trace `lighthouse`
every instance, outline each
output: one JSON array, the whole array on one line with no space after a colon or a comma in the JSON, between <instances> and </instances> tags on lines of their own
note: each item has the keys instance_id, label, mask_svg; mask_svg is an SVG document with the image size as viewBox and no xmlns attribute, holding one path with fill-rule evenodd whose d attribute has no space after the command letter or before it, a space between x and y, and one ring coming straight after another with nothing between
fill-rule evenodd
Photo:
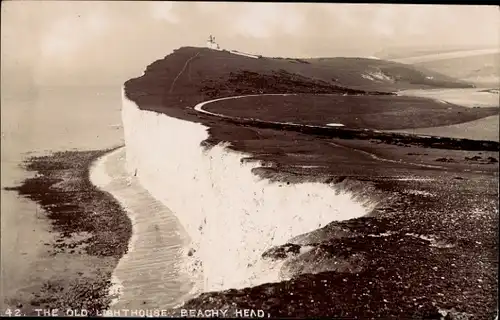
<instances>
[{"instance_id":1,"label":"lighthouse","mask_svg":"<svg viewBox=\"0 0 500 320\"><path fill-rule=\"evenodd\" d=\"M220 50L220 48L218 44L216 43L215 39L216 38L211 35L210 35L208 40L207 41L207 46L208 48L216 50Z\"/></svg>"}]
</instances>

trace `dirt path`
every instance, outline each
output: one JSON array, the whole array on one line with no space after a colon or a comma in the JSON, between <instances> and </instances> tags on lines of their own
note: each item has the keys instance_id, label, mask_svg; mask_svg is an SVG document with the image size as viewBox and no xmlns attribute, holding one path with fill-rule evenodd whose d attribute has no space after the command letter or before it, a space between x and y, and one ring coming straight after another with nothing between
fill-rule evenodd
<instances>
[{"instance_id":1,"label":"dirt path","mask_svg":"<svg viewBox=\"0 0 500 320\"><path fill-rule=\"evenodd\" d=\"M197 53L186 61L182 69L181 70L174 79L169 90L169 93L172 93L176 82L178 79L186 69L190 62L200 54L200 52Z\"/></svg>"}]
</instances>

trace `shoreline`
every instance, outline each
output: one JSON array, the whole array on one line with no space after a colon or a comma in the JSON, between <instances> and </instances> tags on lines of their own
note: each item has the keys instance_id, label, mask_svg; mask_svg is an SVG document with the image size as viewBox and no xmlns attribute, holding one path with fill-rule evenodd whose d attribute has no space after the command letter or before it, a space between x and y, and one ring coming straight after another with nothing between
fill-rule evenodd
<instances>
[{"instance_id":1,"label":"shoreline","mask_svg":"<svg viewBox=\"0 0 500 320\"><path fill-rule=\"evenodd\" d=\"M395 208L387 211L376 214L375 216L365 217L338 222L333 222L326 227L331 229L337 232L337 236L325 243L322 234L324 227L306 235L290 240L293 245L309 250L305 253L311 255L325 254L324 250L330 251L329 247L333 245L333 248L342 248L346 245L350 246L354 246L354 252L351 252L347 255L355 258L347 258L347 260L340 260L342 268L348 268L345 270L351 270L352 267L354 271L340 271L339 275L342 279L342 275L348 278L350 283L355 272L363 274L369 271L375 271L374 266L367 265L367 255L369 251L365 251L371 246L375 246L377 251L381 253L386 252L391 253L389 259L395 259L400 249L393 247L386 247L386 240L391 240L390 242L395 243L399 239L408 245L417 248L419 251L428 246L426 236L423 227L418 225L418 230L409 230L413 232L394 232L402 222L394 221L390 222L387 218L391 217L390 221L397 217L393 216L398 210ZM178 315L180 308L190 308L194 309L201 308L221 308L225 305L233 303L237 303L237 307L248 308L257 303L260 299L255 300L257 296L264 294L262 290L268 293L273 292L278 288L285 286L292 288L298 285L302 279L307 279L311 277L317 277L323 281L327 281L325 277L320 275L310 275L304 274L287 281L265 284L257 287L235 290L231 290L220 292L204 293L192 299L188 300L179 307L178 304L172 304L172 308L167 308L173 312L169 315ZM87 178L91 182L100 185L110 185L112 182L109 175L99 177L99 171L96 178L96 170L105 170L106 162L124 150L121 147L120 149L100 151L93 151L89 152L81 151L74 151L59 153L49 156L40 157L41 164L30 166L33 168L38 167L40 171L38 176L33 179L40 183L45 183L50 186L56 183L52 176L58 176L57 171L52 169L59 167L64 167L61 162L61 158L74 160L76 155L83 153L87 155L79 166L79 172L87 171L89 175L80 175L80 178ZM447 236L443 237L444 233L440 236L434 236L431 240L438 243L443 242L445 245L436 249L440 251L444 250L458 252L466 248L475 250L476 245L472 244L473 241L465 240L461 235L458 240L455 235L451 234ZM122 261L126 259L128 253L134 250L134 246L137 240L131 235L127 244L127 252L119 260L113 269L112 273L108 274L108 278L101 284L101 288L96 290L101 294L101 299L111 298L107 296L116 282L115 273ZM441 192L436 193L434 183L428 184L428 181L420 182L388 182L380 181L382 188L392 190L397 189L396 185L401 184L409 184L414 185L411 189L421 190L422 187L421 183L428 186L422 188L430 191L433 189L431 193L438 195L443 193ZM265 310L275 316L288 314L275 305L265 307ZM425 314L437 312L439 305L434 308L427 298L424 304L426 309ZM295 257L293 253L290 261L290 254L286 259L289 266L293 265L295 262L306 258L301 254ZM347 232L356 235L355 238L342 236L342 232L338 233L338 225L344 230L351 230ZM120 307L109 304L110 308L104 307L95 308L96 313L104 309L114 309L119 311ZM125 205L115 198L117 201L111 201L112 203L120 205L122 209L120 213L124 214L127 210ZM148 308L152 309L159 306L145 305L140 301L136 307L139 309ZM380 257L375 260L375 266L382 265L385 267L384 257ZM377 222L374 224L378 227L366 229L368 221ZM345 309L341 310L347 310L351 308L349 302L343 302ZM327 312L339 315L337 307L333 309ZM445 261L438 262L437 258L432 258L437 267ZM422 197L427 198L429 196L423 193L415 197L418 199ZM356 239L362 239L362 246L356 245ZM421 235L422 241L416 239L412 234ZM52 295L61 298L61 296L54 295L54 293L46 292L45 297ZM405 203L408 195L397 201ZM127 212L127 217L132 220L135 216ZM245 296L249 301L247 304L240 299ZM311 311L310 315L318 314L316 308ZM449 309L443 307L444 312L456 312L461 313L458 311L449 311ZM88 164L88 170L82 168L82 164ZM320 300L315 300L321 305L325 303ZM22 186L17 188L18 189L26 191L26 186L23 190ZM338 283L336 276L334 281L339 285L343 282ZM36 156L35 159L27 160L36 163ZM109 191L100 190L101 193L108 193ZM107 293L102 291L103 287L107 289ZM264 301L272 298L265 296ZM471 267L471 263L466 263L467 267ZM403 227L405 224L404 220L409 220L405 218L402 223ZM377 271L378 273L382 267L378 267ZM366 241L375 243L370 245ZM432 257L432 250L428 253ZM306 296L312 294L305 292ZM135 306L127 306L127 308L132 308ZM25 193L25 196L30 197L30 195ZM318 247L318 243L324 243ZM294 288L292 292L298 292ZM316 238L319 233L320 239ZM263 254L270 256L267 252ZM319 298L313 295L314 299ZM41 167L48 171L45 171L39 167ZM409 204L404 204L405 208ZM361 278L356 278L358 282ZM430 241L431 247L434 247ZM95 303L97 300L91 300ZM24 186L28 183L25 181ZM44 202L43 199L38 201ZM460 264L464 263L465 261L460 262ZM8 188L11 190L16 188ZM273 254L271 250L271 258ZM77 303L81 301L73 301ZM278 251L281 249L278 246ZM274 256L279 258L279 255ZM484 281L483 285L487 284ZM486 280L484 277L482 281ZM408 258L404 258L406 261Z\"/></svg>"},{"instance_id":2,"label":"shoreline","mask_svg":"<svg viewBox=\"0 0 500 320\"><path fill-rule=\"evenodd\" d=\"M26 171L35 173L34 177L23 180L20 185L13 187L5 187L5 191L16 191L19 197L24 197L40 205L43 211L41 213L50 223L50 232L55 235L55 242L47 244L53 264L62 270L43 281L40 287L34 282L30 295L14 297L8 305L19 308L22 314L37 315L36 309L86 309L89 315L95 315L98 311L108 308L110 301L108 291L111 285L111 275L120 259L127 250L128 241L131 235L131 222L117 201L110 195L97 189L90 181L89 172L91 164L103 155L117 148L101 150L55 152L48 155L30 157L21 164Z\"/></svg>"},{"instance_id":3,"label":"shoreline","mask_svg":"<svg viewBox=\"0 0 500 320\"><path fill-rule=\"evenodd\" d=\"M131 236L128 242L127 251L119 260L111 276L111 284L108 291L108 295L111 300L109 305L110 307L115 304L122 294L123 286L121 280L116 275L116 270L123 259L129 252L133 250L134 244L136 240L136 235L137 231L134 228L136 221L136 217L122 205L123 210L126 212L132 226ZM114 153L115 153L122 148L109 152L95 159L91 164L89 168L89 181L104 192L104 186L110 183L112 179L106 173L104 168L101 168L106 160ZM114 196L115 199L119 200Z\"/></svg>"},{"instance_id":4,"label":"shoreline","mask_svg":"<svg viewBox=\"0 0 500 320\"><path fill-rule=\"evenodd\" d=\"M111 194L120 204L132 222L132 235L128 244L128 251L119 261L111 276L112 282L109 293L112 300L109 307L110 311L135 308L150 309L160 308L168 310L182 304L188 298L192 297L193 286L188 284L192 281L183 269L187 259L183 260L189 247L189 238L178 221L174 213L150 195L148 191L141 186L137 178L131 176L125 169L125 149L121 148L106 154L99 158L92 164L90 178L91 182L104 192Z\"/></svg>"}]
</instances>

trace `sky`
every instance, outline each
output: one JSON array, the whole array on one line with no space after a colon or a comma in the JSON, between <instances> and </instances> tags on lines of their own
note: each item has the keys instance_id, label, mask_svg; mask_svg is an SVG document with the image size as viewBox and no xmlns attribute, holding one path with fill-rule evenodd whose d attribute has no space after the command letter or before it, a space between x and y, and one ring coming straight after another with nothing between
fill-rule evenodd
<instances>
[{"instance_id":1,"label":"sky","mask_svg":"<svg viewBox=\"0 0 500 320\"><path fill-rule=\"evenodd\" d=\"M1 1L1 50L2 84L50 85L117 85L131 77L140 75L148 64L171 53L173 49L184 46L204 46L209 34L213 34L221 47L270 56L304 57L359 56L370 56L389 46L446 46L451 45L500 46L500 11L496 6L360 4L310 3L189 2L107 1L12 1Z\"/></svg>"}]
</instances>

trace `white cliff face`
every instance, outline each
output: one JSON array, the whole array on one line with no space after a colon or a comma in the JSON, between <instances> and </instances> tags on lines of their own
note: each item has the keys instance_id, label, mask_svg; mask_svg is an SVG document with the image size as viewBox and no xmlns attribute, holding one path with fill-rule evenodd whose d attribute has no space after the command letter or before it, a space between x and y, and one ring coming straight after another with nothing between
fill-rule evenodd
<instances>
[{"instance_id":1,"label":"white cliff face","mask_svg":"<svg viewBox=\"0 0 500 320\"><path fill-rule=\"evenodd\" d=\"M342 220L364 216L370 209L367 204L354 200L353 195L320 183L282 184L260 179L251 173L251 168L258 167L258 163L241 163L241 159L247 155L227 150L222 144L205 151L199 144L208 137L206 126L169 117L163 114L140 110L135 103L126 98L122 91L123 106L122 115L125 137L127 165L130 174L136 174L143 187L174 212L191 238L191 248L195 250L193 258L203 265L197 270L201 275L200 291L211 291L246 287L279 280L279 266L266 265L259 259L263 252L273 246L286 243L292 237L312 231L334 220Z\"/></svg>"}]
</instances>

